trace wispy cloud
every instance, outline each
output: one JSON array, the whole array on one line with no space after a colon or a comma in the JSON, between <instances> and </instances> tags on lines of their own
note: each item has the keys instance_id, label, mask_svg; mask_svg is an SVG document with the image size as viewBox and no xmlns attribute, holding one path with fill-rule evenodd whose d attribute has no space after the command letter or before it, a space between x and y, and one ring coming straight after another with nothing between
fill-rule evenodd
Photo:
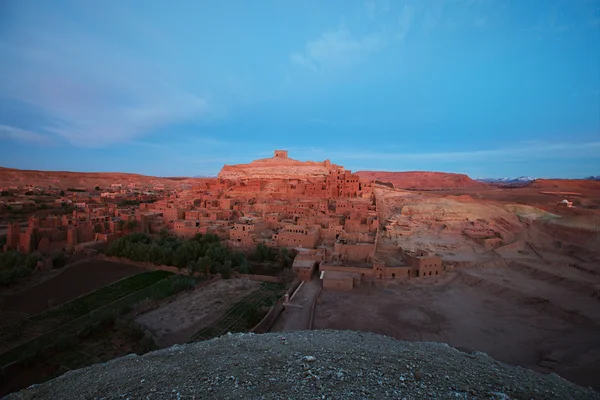
<instances>
[{"instance_id":1,"label":"wispy cloud","mask_svg":"<svg viewBox=\"0 0 600 400\"><path fill-rule=\"evenodd\" d=\"M164 71L159 60L151 62L134 56L116 43L109 40L91 35L76 25L58 23L53 31L45 30L18 32L15 39L1 47L7 61L4 66L12 79L0 82L0 91L9 98L27 105L44 116L45 124L40 130L57 136L77 146L96 147L125 142L139 138L172 124L203 119L214 114L214 108L209 97L205 94L184 89L173 76Z\"/></svg>"},{"instance_id":2,"label":"wispy cloud","mask_svg":"<svg viewBox=\"0 0 600 400\"><path fill-rule=\"evenodd\" d=\"M310 59L306 56L302 54L297 53L294 53L290 54L290 61L295 64L311 69L313 71L317 71L316 67Z\"/></svg>"},{"instance_id":3,"label":"wispy cloud","mask_svg":"<svg viewBox=\"0 0 600 400\"><path fill-rule=\"evenodd\" d=\"M0 140L4 139L9 140L39 144L43 145L47 145L51 143L50 137L43 135L39 134L31 131L25 130L11 126L4 125L0 125Z\"/></svg>"},{"instance_id":4,"label":"wispy cloud","mask_svg":"<svg viewBox=\"0 0 600 400\"><path fill-rule=\"evenodd\" d=\"M342 66L351 64L364 59L370 54L380 51L385 45L384 39L381 35L376 33L358 37L353 36L346 28L342 27L334 31L329 31L324 33L317 39L308 42L302 52L295 52L290 55L290 62L303 66L315 71L320 67L325 66Z\"/></svg>"},{"instance_id":5,"label":"wispy cloud","mask_svg":"<svg viewBox=\"0 0 600 400\"><path fill-rule=\"evenodd\" d=\"M417 161L446 162L450 163L457 162L483 162L491 160L504 161L574 159L582 157L600 157L600 142L588 142L586 143L525 143L520 146L500 149L488 149L458 152L402 153L375 152L337 152L331 157L350 160L388 160Z\"/></svg>"}]
</instances>

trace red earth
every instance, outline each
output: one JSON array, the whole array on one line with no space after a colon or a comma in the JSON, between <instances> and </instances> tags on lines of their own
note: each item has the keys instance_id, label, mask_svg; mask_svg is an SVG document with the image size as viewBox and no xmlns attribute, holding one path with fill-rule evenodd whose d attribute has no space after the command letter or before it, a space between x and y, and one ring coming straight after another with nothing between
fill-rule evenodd
<instances>
[{"instance_id":1,"label":"red earth","mask_svg":"<svg viewBox=\"0 0 600 400\"><path fill-rule=\"evenodd\" d=\"M355 173L362 178L392 183L396 189L402 189L429 190L452 189L475 188L488 188L487 184L476 181L463 174L459 174L439 172L414 171L404 172L368 171L359 171Z\"/></svg>"}]
</instances>

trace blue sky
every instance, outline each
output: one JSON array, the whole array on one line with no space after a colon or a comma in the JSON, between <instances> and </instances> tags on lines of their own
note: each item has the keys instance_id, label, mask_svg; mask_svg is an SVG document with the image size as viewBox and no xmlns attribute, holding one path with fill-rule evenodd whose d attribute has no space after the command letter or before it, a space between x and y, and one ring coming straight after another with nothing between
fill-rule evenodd
<instances>
[{"instance_id":1,"label":"blue sky","mask_svg":"<svg viewBox=\"0 0 600 400\"><path fill-rule=\"evenodd\" d=\"M5 0L0 3L0 166L30 169L131 172L163 176L215 175L223 164L241 163L270 156L275 148L289 149L291 157L303 160L329 160L353 170L422 170L466 173L473 177L529 176L546 177L580 177L600 174L600 0L510 0L226 1L35 1Z\"/></svg>"}]
</instances>

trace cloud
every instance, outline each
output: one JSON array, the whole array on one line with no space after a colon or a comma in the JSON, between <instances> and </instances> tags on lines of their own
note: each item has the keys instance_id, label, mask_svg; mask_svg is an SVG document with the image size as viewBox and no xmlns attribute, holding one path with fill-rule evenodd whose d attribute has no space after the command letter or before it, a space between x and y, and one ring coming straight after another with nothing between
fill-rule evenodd
<instances>
[{"instance_id":1,"label":"cloud","mask_svg":"<svg viewBox=\"0 0 600 400\"><path fill-rule=\"evenodd\" d=\"M398 22L399 24L398 28L397 39L402 41L406 36L409 32L411 28L415 14L414 8L407 4L405 4L400 15Z\"/></svg>"},{"instance_id":2,"label":"cloud","mask_svg":"<svg viewBox=\"0 0 600 400\"><path fill-rule=\"evenodd\" d=\"M576 159L584 157L600 157L600 142L589 142L585 143L525 143L518 147L499 149L490 149L469 151L449 152L414 153L357 152L340 152L330 155L334 158L353 160L384 160L446 162L450 163L457 162L486 162L490 160L505 161L554 160L563 159Z\"/></svg>"},{"instance_id":3,"label":"cloud","mask_svg":"<svg viewBox=\"0 0 600 400\"><path fill-rule=\"evenodd\" d=\"M76 146L87 147L98 147L131 141L178 123L204 120L216 116L218 112L207 95L184 87L159 58L155 57L152 61L134 56L130 50L103 36L93 36L74 22L61 24L57 22L55 30L34 29L11 32L15 39L5 42L1 49L5 55L5 72L11 78L0 81L0 91L11 100L22 103L44 117L39 129L63 139Z\"/></svg>"},{"instance_id":4,"label":"cloud","mask_svg":"<svg viewBox=\"0 0 600 400\"><path fill-rule=\"evenodd\" d=\"M346 28L339 28L338 30L325 32L317 39L307 43L303 52L295 52L290 55L291 62L308 68L314 71L319 67L324 66L342 66L351 64L364 59L370 54L380 51L385 45L383 38L378 34L371 34L356 38Z\"/></svg>"},{"instance_id":5,"label":"cloud","mask_svg":"<svg viewBox=\"0 0 600 400\"><path fill-rule=\"evenodd\" d=\"M290 60L291 62L301 66L306 67L312 70L312 71L316 71L317 69L315 65L308 58L301 54L297 53L294 53L290 54Z\"/></svg>"},{"instance_id":6,"label":"cloud","mask_svg":"<svg viewBox=\"0 0 600 400\"><path fill-rule=\"evenodd\" d=\"M51 141L49 137L30 131L10 126L4 125L0 125L0 140L11 140L16 141L33 143L38 144L47 145L51 143Z\"/></svg>"}]
</instances>

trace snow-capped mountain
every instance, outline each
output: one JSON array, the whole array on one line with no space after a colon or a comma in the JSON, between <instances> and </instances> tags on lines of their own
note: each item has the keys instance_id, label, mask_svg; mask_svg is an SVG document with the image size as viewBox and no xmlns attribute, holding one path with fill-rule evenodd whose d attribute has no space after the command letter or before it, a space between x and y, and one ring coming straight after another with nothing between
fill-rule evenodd
<instances>
[{"instance_id":1,"label":"snow-capped mountain","mask_svg":"<svg viewBox=\"0 0 600 400\"><path fill-rule=\"evenodd\" d=\"M583 179L587 180L591 180L600 181L600 175L596 176L590 176Z\"/></svg>"},{"instance_id":2,"label":"snow-capped mountain","mask_svg":"<svg viewBox=\"0 0 600 400\"><path fill-rule=\"evenodd\" d=\"M521 176L519 177L514 177L492 178L480 178L475 180L486 182L509 183L525 183L530 182L536 179L535 177Z\"/></svg>"}]
</instances>

